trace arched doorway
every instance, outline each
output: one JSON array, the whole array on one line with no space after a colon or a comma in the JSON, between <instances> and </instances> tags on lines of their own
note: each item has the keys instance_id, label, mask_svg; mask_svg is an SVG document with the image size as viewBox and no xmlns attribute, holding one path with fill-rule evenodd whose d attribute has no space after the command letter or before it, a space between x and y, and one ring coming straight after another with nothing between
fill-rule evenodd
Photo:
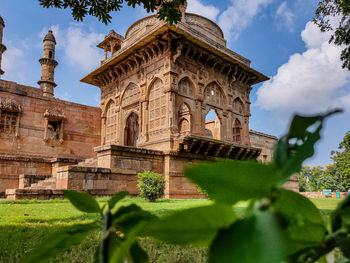
<instances>
[{"instance_id":1,"label":"arched doorway","mask_svg":"<svg viewBox=\"0 0 350 263\"><path fill-rule=\"evenodd\" d=\"M205 120L205 136L211 138L220 140L221 138L221 122L215 111L216 110L211 109L207 114Z\"/></svg>"},{"instance_id":2,"label":"arched doorway","mask_svg":"<svg viewBox=\"0 0 350 263\"><path fill-rule=\"evenodd\" d=\"M138 120L139 118L137 114L133 112L127 117L124 133L124 144L127 146L131 146L136 147L137 145L139 134L139 125Z\"/></svg>"},{"instance_id":3,"label":"arched doorway","mask_svg":"<svg viewBox=\"0 0 350 263\"><path fill-rule=\"evenodd\" d=\"M180 106L179 113L178 111L179 125L179 134L185 136L190 134L191 130L191 117L190 110L189 106L185 103L182 103Z\"/></svg>"},{"instance_id":4,"label":"arched doorway","mask_svg":"<svg viewBox=\"0 0 350 263\"><path fill-rule=\"evenodd\" d=\"M240 144L242 143L242 126L239 120L237 119L234 120L233 129L233 142Z\"/></svg>"}]
</instances>

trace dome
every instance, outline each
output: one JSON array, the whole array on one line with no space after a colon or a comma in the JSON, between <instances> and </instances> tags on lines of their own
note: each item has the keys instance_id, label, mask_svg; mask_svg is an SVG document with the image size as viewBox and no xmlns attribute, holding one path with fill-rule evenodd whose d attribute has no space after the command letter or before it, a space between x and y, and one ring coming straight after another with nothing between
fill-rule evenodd
<instances>
[{"instance_id":1,"label":"dome","mask_svg":"<svg viewBox=\"0 0 350 263\"><path fill-rule=\"evenodd\" d=\"M224 37L223 33L220 27L214 22L202 16L190 13L186 13L184 22L190 26L192 28L198 31L201 31L208 32L215 36L223 39ZM146 17L137 21L132 25L129 28L126 33L125 38L126 39L130 38L138 32L141 32L142 29L148 28L156 24L159 20L156 15L153 15Z\"/></svg>"},{"instance_id":2,"label":"dome","mask_svg":"<svg viewBox=\"0 0 350 263\"><path fill-rule=\"evenodd\" d=\"M48 40L54 42L56 45L56 41L54 36L52 30L49 30L45 37L43 41L47 41Z\"/></svg>"}]
</instances>

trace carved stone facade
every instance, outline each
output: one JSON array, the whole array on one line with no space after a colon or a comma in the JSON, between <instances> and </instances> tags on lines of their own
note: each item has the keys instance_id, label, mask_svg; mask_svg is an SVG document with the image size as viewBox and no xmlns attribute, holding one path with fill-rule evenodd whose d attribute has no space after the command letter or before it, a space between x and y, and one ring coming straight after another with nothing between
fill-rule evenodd
<instances>
[{"instance_id":1,"label":"carved stone facade","mask_svg":"<svg viewBox=\"0 0 350 263\"><path fill-rule=\"evenodd\" d=\"M179 142L189 134L237 143L246 146L250 146L249 130L250 98L251 85L264 81L267 77L249 67L250 61L227 49L221 29L213 22L203 17L192 14L186 14L182 22L172 27L153 16L142 19L130 27L127 32L125 38L118 37L118 46L111 55L101 62L102 66L81 80L101 88L102 129L101 140L103 145L113 144L128 145L129 130L127 121L131 113L138 120L138 134L131 135L137 137L138 147L166 151L177 151ZM117 35L113 30L98 47L104 48L115 45L115 38L110 37ZM218 118L213 122L206 122L205 117L210 110L214 110Z\"/></svg>"},{"instance_id":2,"label":"carved stone facade","mask_svg":"<svg viewBox=\"0 0 350 263\"><path fill-rule=\"evenodd\" d=\"M35 125L40 132L41 144L53 145L59 149L70 149L73 156L77 156L82 146L95 146L96 157L86 151L87 159L74 166L68 165L62 161L55 161L50 176L23 175L18 183L25 189L7 189L8 198L40 197L42 192L45 198L62 197L61 189L84 190L96 195L110 195L120 190L128 190L133 196L138 193L136 186L136 176L138 172L150 170L164 174L167 180L166 197L183 198L193 198L202 197L195 186L183 176L183 170L187 165L198 162L231 159L240 160L255 159L265 162L271 161L273 144L277 141L275 137L249 130L250 106L250 93L253 85L269 78L250 67L250 61L228 49L221 29L213 22L201 16L185 13L185 6L181 8L183 16L181 22L171 26L153 15L135 22L127 31L124 38L112 30L98 46L104 50L105 56L98 68L82 79L82 81L99 87L101 92L100 114L96 125L96 109L88 108L78 112L81 116L74 116L73 110L83 106L60 107L60 103L52 97L55 84L53 81L54 57L44 52L45 61L50 59L49 70L43 68L50 78L41 80L46 86L42 87L40 100L48 101L39 109L41 121ZM68 130L76 130L82 123L86 126L91 125L99 130L84 130L81 135L81 139L87 142L88 138L95 137L87 145L82 142L69 144ZM23 108L14 115L6 115L6 124L0 127L14 127L20 118L25 117L28 110ZM50 31L44 40L44 46L54 51L55 39ZM290 189L296 189L297 181L292 180L287 184ZM217 117L211 120L206 120L206 116L211 113ZM100 142L96 145L95 134L99 136ZM71 120L80 121L69 126ZM42 161L46 164L45 173L47 173L47 161ZM23 100L18 105L26 105ZM9 128L11 133L16 128ZM44 147L36 152L43 152ZM21 123L19 131L21 137Z\"/></svg>"}]
</instances>

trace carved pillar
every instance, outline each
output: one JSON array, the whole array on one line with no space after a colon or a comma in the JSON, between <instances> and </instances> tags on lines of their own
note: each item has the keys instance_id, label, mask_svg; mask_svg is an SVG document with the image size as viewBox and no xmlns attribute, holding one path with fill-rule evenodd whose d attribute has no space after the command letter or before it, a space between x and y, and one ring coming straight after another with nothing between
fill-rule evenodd
<instances>
[{"instance_id":1,"label":"carved pillar","mask_svg":"<svg viewBox=\"0 0 350 263\"><path fill-rule=\"evenodd\" d=\"M105 145L106 141L106 118L107 117L103 116L101 118L102 125L101 130L101 145Z\"/></svg>"},{"instance_id":2,"label":"carved pillar","mask_svg":"<svg viewBox=\"0 0 350 263\"><path fill-rule=\"evenodd\" d=\"M44 136L44 140L47 140L48 138L48 118L45 118L45 123Z\"/></svg>"},{"instance_id":3,"label":"carved pillar","mask_svg":"<svg viewBox=\"0 0 350 263\"><path fill-rule=\"evenodd\" d=\"M141 129L139 143L144 143L148 141L148 106L148 102L144 97L144 100L140 102L141 106L141 120L142 118L140 125L141 125Z\"/></svg>"}]
</instances>

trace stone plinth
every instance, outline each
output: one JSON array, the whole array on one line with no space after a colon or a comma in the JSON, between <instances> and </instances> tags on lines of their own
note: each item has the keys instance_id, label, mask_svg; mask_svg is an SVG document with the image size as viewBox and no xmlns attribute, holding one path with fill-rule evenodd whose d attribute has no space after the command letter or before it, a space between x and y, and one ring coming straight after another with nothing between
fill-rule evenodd
<instances>
[{"instance_id":1,"label":"stone plinth","mask_svg":"<svg viewBox=\"0 0 350 263\"><path fill-rule=\"evenodd\" d=\"M120 191L124 190L128 191L132 195L137 195L138 191L136 186L137 182L136 170L111 169L105 168L84 167L76 166L67 166L65 167L61 167L57 169L56 182L56 189L67 189L85 191L99 191L97 192L91 192L100 195L112 195Z\"/></svg>"},{"instance_id":2,"label":"stone plinth","mask_svg":"<svg viewBox=\"0 0 350 263\"><path fill-rule=\"evenodd\" d=\"M159 173L163 173L163 161L164 155L162 151L158 151L140 148L127 146L111 145L103 145L95 148L98 158L98 167L110 168L114 168L126 170L133 170L137 173L147 171L151 171Z\"/></svg>"}]
</instances>

